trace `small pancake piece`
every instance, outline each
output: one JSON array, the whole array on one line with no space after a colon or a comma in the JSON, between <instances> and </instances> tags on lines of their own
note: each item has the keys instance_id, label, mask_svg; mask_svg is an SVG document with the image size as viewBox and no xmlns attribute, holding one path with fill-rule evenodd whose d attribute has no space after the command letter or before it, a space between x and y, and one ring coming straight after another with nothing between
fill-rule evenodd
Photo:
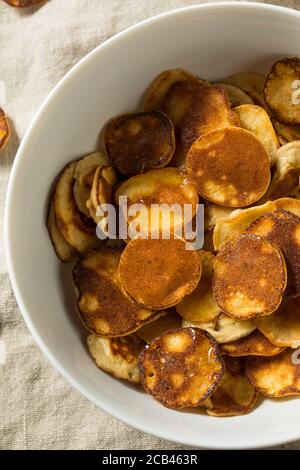
<instances>
[{"instance_id":1,"label":"small pancake piece","mask_svg":"<svg viewBox=\"0 0 300 470\"><path fill-rule=\"evenodd\" d=\"M216 318L208 322L191 322L183 319L182 327L191 327L200 328L206 331L212 335L216 341L220 344L231 342L247 336L251 334L256 328L256 326L253 320L237 320L230 317L222 313Z\"/></svg>"},{"instance_id":2,"label":"small pancake piece","mask_svg":"<svg viewBox=\"0 0 300 470\"><path fill-rule=\"evenodd\" d=\"M292 198L281 198L274 201L276 208L277 209L282 209L284 210L292 213L299 217L300 217L300 200Z\"/></svg>"},{"instance_id":3,"label":"small pancake piece","mask_svg":"<svg viewBox=\"0 0 300 470\"><path fill-rule=\"evenodd\" d=\"M145 347L140 356L139 364L141 373L142 384L147 392L166 407L174 409L180 409L190 406L197 406L212 393L219 383L224 372L224 364L217 343L208 333L199 329L185 328L167 332L157 338L151 343Z\"/></svg>"},{"instance_id":4,"label":"small pancake piece","mask_svg":"<svg viewBox=\"0 0 300 470\"><path fill-rule=\"evenodd\" d=\"M216 85L224 87L226 90L228 99L230 104L232 108L243 105L248 104L254 104L254 103L251 97L240 88L236 86L230 84L222 83L217 83Z\"/></svg>"},{"instance_id":5,"label":"small pancake piece","mask_svg":"<svg viewBox=\"0 0 300 470\"><path fill-rule=\"evenodd\" d=\"M294 214L291 213L284 210L277 210L273 212L265 214L258 219L251 223L245 232L263 237L277 245L281 250L285 259L287 270L287 282L286 295L291 296L298 296L300 293L300 218Z\"/></svg>"},{"instance_id":6,"label":"small pancake piece","mask_svg":"<svg viewBox=\"0 0 300 470\"><path fill-rule=\"evenodd\" d=\"M202 79L182 69L174 69L172 70L167 70L160 73L154 80L147 91L144 101L144 111L146 112L158 110L161 110L164 101L169 91L175 84L180 83L188 84L192 86L201 86L201 84L206 83Z\"/></svg>"},{"instance_id":7,"label":"small pancake piece","mask_svg":"<svg viewBox=\"0 0 300 470\"><path fill-rule=\"evenodd\" d=\"M275 163L276 159L276 153L280 146L274 129L271 121L267 113L263 107L252 104L246 104L234 108L234 110L237 114L239 118L241 127L247 130L253 134L261 143L264 147L271 159L271 163Z\"/></svg>"},{"instance_id":8,"label":"small pancake piece","mask_svg":"<svg viewBox=\"0 0 300 470\"><path fill-rule=\"evenodd\" d=\"M200 281L195 289L190 294L185 296L176 306L176 311L185 319L192 322L194 321L199 322L208 322L220 315L220 310L213 297L212 284L212 278L214 255L208 251L200 250L199 254L201 258L202 270Z\"/></svg>"},{"instance_id":9,"label":"small pancake piece","mask_svg":"<svg viewBox=\"0 0 300 470\"><path fill-rule=\"evenodd\" d=\"M270 185L263 199L264 200L273 200L279 198L290 196L293 191L299 186L300 164L300 141L293 141L295 142L288 143L281 147L276 153L274 159L276 170L272 177Z\"/></svg>"},{"instance_id":10,"label":"small pancake piece","mask_svg":"<svg viewBox=\"0 0 300 470\"><path fill-rule=\"evenodd\" d=\"M181 327L182 320L180 316L176 312L174 308L167 310L165 314L164 314L156 320L144 326L138 330L136 334L147 343L151 342L159 336L167 331L173 330L177 329Z\"/></svg>"},{"instance_id":11,"label":"small pancake piece","mask_svg":"<svg viewBox=\"0 0 300 470\"><path fill-rule=\"evenodd\" d=\"M163 113L159 111L152 111L145 113L138 113L122 115L111 120L106 127L104 135L105 146L108 157L112 163L123 175L128 176L146 172L152 169L164 167L170 162L175 150L175 138L173 125L169 118Z\"/></svg>"},{"instance_id":12,"label":"small pancake piece","mask_svg":"<svg viewBox=\"0 0 300 470\"><path fill-rule=\"evenodd\" d=\"M117 176L115 171L113 167L109 165L105 165L101 166L98 166L94 174L92 185L89 197L86 202L86 206L88 210L90 215L96 224L104 217L97 214L97 210L100 205L105 204L111 204L113 200L113 189L117 182Z\"/></svg>"},{"instance_id":13,"label":"small pancake piece","mask_svg":"<svg viewBox=\"0 0 300 470\"><path fill-rule=\"evenodd\" d=\"M204 135L194 142L188 154L186 167L190 181L196 186L198 193L206 199L216 204L229 207L242 207L250 205L260 199L266 191L270 180L270 159L262 144L249 132L243 129L234 127L227 127Z\"/></svg>"},{"instance_id":14,"label":"small pancake piece","mask_svg":"<svg viewBox=\"0 0 300 470\"><path fill-rule=\"evenodd\" d=\"M177 238L169 239L149 239L135 238L128 243L121 256L119 267L119 273L121 282L126 290L138 303L153 309L161 310L172 306L176 304L186 295L192 292L196 287L199 281L201 274L201 259L198 252L191 249L187 249L187 244L181 239Z\"/></svg>"},{"instance_id":15,"label":"small pancake piece","mask_svg":"<svg viewBox=\"0 0 300 470\"><path fill-rule=\"evenodd\" d=\"M231 317L241 320L247 319L259 315L269 315L277 309L281 301L286 285L286 268L283 256L278 246L264 238L254 235L241 235L240 237L225 244L218 253L214 262L213 285L214 297L220 309Z\"/></svg>"},{"instance_id":16,"label":"small pancake piece","mask_svg":"<svg viewBox=\"0 0 300 470\"><path fill-rule=\"evenodd\" d=\"M300 125L296 125L286 124L277 120L277 119L273 117L272 120L273 125L277 133L281 145L297 140L300 140Z\"/></svg>"},{"instance_id":17,"label":"small pancake piece","mask_svg":"<svg viewBox=\"0 0 300 470\"><path fill-rule=\"evenodd\" d=\"M189 222L187 214L184 221L184 213L183 209L185 204L191 205L191 218L195 215L198 196L196 189L187 178L186 174L178 169L169 167L150 171L144 174L134 176L130 178L123 183L116 189L114 197L115 203L119 205L119 198L126 195L129 209L132 204L142 204L147 209L145 214L143 213L139 214L139 218L140 232L148 233L153 232L160 232L164 230L173 231ZM178 205L180 210L172 212L168 206ZM134 220L134 216L128 218L129 223ZM162 207L154 207L154 204ZM161 216L165 213L165 217Z\"/></svg>"},{"instance_id":18,"label":"small pancake piece","mask_svg":"<svg viewBox=\"0 0 300 470\"><path fill-rule=\"evenodd\" d=\"M8 141L10 137L10 129L7 118L3 110L0 107L0 150L4 148Z\"/></svg>"},{"instance_id":19,"label":"small pancake piece","mask_svg":"<svg viewBox=\"0 0 300 470\"><path fill-rule=\"evenodd\" d=\"M237 237L245 231L249 224L264 214L271 211L276 210L275 202L269 201L262 205L248 208L244 209L237 209L231 212L227 217L223 217L219 220L216 220L216 223L213 234L213 241L215 250L218 251L224 244L233 239Z\"/></svg>"},{"instance_id":20,"label":"small pancake piece","mask_svg":"<svg viewBox=\"0 0 300 470\"><path fill-rule=\"evenodd\" d=\"M294 83L300 80L300 59L295 57L296 58L285 58L278 61L273 65L265 80L264 93L265 101L270 109L280 121L289 124L300 124L300 106L295 102L294 95L298 88L295 89Z\"/></svg>"},{"instance_id":21,"label":"small pancake piece","mask_svg":"<svg viewBox=\"0 0 300 470\"><path fill-rule=\"evenodd\" d=\"M211 416L234 416L243 415L249 413L254 406L258 397L258 393L254 388L245 375L244 368L244 362L241 358L224 357L225 371L220 384L207 401L207 414Z\"/></svg>"},{"instance_id":22,"label":"small pancake piece","mask_svg":"<svg viewBox=\"0 0 300 470\"><path fill-rule=\"evenodd\" d=\"M23 8L36 6L42 3L45 3L46 0L4 0L5 2L11 6L19 8Z\"/></svg>"},{"instance_id":23,"label":"small pancake piece","mask_svg":"<svg viewBox=\"0 0 300 470\"><path fill-rule=\"evenodd\" d=\"M84 213L88 217L90 217L90 214L86 204L88 199L89 199L93 181L94 174L98 166L108 165L109 161L107 157L101 152L96 152L80 159L77 163L74 173L74 184L73 188L74 198L77 206L80 211Z\"/></svg>"},{"instance_id":24,"label":"small pancake piece","mask_svg":"<svg viewBox=\"0 0 300 470\"><path fill-rule=\"evenodd\" d=\"M277 355L269 357L250 357L246 359L245 367L245 371L248 378L257 391L268 397L280 397L300 394L300 364L295 362L293 358L294 351L291 349L285 349L284 351Z\"/></svg>"},{"instance_id":25,"label":"small pancake piece","mask_svg":"<svg viewBox=\"0 0 300 470\"><path fill-rule=\"evenodd\" d=\"M72 162L63 169L56 186L54 194L55 200L55 211L56 223L58 228L67 242L80 253L83 253L92 248L99 246L101 242L96 235L96 227L93 221L87 218L78 208L75 202L73 190L74 180L74 174L77 162Z\"/></svg>"},{"instance_id":26,"label":"small pancake piece","mask_svg":"<svg viewBox=\"0 0 300 470\"><path fill-rule=\"evenodd\" d=\"M263 95L263 91L265 78L264 76L258 73L252 72L241 72L232 75L220 81L223 83L229 84L238 87L248 94L256 104L262 105L264 101Z\"/></svg>"},{"instance_id":27,"label":"small pancake piece","mask_svg":"<svg viewBox=\"0 0 300 470\"><path fill-rule=\"evenodd\" d=\"M280 353L284 348L277 346L273 344L259 331L255 330L248 336L229 343L223 344L221 349L222 353L231 356L237 357L250 356L272 356ZM258 317L257 322L261 320L271 318L274 314L267 317Z\"/></svg>"},{"instance_id":28,"label":"small pancake piece","mask_svg":"<svg viewBox=\"0 0 300 470\"><path fill-rule=\"evenodd\" d=\"M205 201L204 214L205 221L204 222L204 230L206 231L214 229L218 221L221 221L224 217L226 220L228 216L232 213L234 209L222 206L219 206L215 204L208 201Z\"/></svg>"},{"instance_id":29,"label":"small pancake piece","mask_svg":"<svg viewBox=\"0 0 300 470\"><path fill-rule=\"evenodd\" d=\"M281 347L287 347L296 348L300 347L300 297L296 298L283 300L278 310L268 317L261 318L257 318L256 321L257 326L261 333L269 339L272 343Z\"/></svg>"},{"instance_id":30,"label":"small pancake piece","mask_svg":"<svg viewBox=\"0 0 300 470\"><path fill-rule=\"evenodd\" d=\"M144 342L135 335L129 335L125 337L113 338L102 338L94 334L88 334L87 341L88 349L98 368L117 378L123 379L135 383L140 383L140 374L138 364L139 355L144 346Z\"/></svg>"},{"instance_id":31,"label":"small pancake piece","mask_svg":"<svg viewBox=\"0 0 300 470\"><path fill-rule=\"evenodd\" d=\"M85 327L90 331L100 336L107 337L124 336L135 331L145 324L157 318L161 314L151 310L147 309L137 303L131 298L127 294L120 282L118 275L118 266L121 254L121 249L114 249L106 247L102 247L98 249L91 251L77 262L73 270L73 278L78 295L77 308L81 319Z\"/></svg>"},{"instance_id":32,"label":"small pancake piece","mask_svg":"<svg viewBox=\"0 0 300 470\"><path fill-rule=\"evenodd\" d=\"M48 212L47 221L46 223L53 246L57 256L62 262L71 262L75 260L80 254L70 245L66 241L57 226L56 221L54 207L54 197L52 196Z\"/></svg>"}]
</instances>

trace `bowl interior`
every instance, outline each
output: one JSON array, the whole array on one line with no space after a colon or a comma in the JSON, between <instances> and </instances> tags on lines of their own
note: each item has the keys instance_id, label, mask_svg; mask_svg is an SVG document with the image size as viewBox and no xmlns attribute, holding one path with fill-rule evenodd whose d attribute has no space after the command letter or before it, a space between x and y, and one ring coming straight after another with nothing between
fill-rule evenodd
<instances>
[{"instance_id":1,"label":"bowl interior","mask_svg":"<svg viewBox=\"0 0 300 470\"><path fill-rule=\"evenodd\" d=\"M141 429L168 439L198 446L226 448L253 447L273 444L299 437L300 400L266 401L247 416L221 419L208 417L197 410L178 412L165 409L141 391L114 379L98 370L88 355L85 346L86 334L81 326L74 311L74 301L70 267L61 265L56 259L45 226L45 220L50 191L56 176L66 162L99 148L100 129L111 116L136 109L146 88L155 75L164 69L182 67L207 79L216 80L238 71L251 70L265 72L275 59L288 55L300 55L300 14L290 10L251 4L216 4L189 8L148 21L112 39L92 52L65 77L46 100L24 139L15 162L8 191L6 233L9 269L17 299L23 314L35 338L51 360L67 379L93 402L121 419Z\"/></svg>"}]
</instances>

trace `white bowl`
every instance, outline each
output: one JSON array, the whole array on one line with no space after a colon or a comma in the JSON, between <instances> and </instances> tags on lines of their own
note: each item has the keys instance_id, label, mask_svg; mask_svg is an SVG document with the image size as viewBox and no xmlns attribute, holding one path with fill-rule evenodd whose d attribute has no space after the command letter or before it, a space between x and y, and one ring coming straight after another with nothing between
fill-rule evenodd
<instances>
[{"instance_id":1,"label":"white bowl","mask_svg":"<svg viewBox=\"0 0 300 470\"><path fill-rule=\"evenodd\" d=\"M189 7L164 14L143 22L117 35L98 47L77 64L60 82L45 101L29 128L17 154L9 183L6 212L6 246L9 270L15 295L26 322L35 339L48 358L67 380L91 401L109 413L133 426L160 437L189 445L213 448L248 448L272 445L300 438L300 400L268 400L245 417L215 418L194 412L180 412L166 409L145 394L99 371L90 358L85 347L85 334L74 313L72 288L70 280L70 269L60 264L55 257L45 225L45 220L50 188L56 176L66 162L97 149L100 129L107 120L116 114L135 109L145 89L156 74L165 69L181 67L206 78L216 80L238 71L248 70L265 71L275 59L288 55L300 55L300 13L279 7L250 3L217 3Z\"/></svg>"}]
</instances>

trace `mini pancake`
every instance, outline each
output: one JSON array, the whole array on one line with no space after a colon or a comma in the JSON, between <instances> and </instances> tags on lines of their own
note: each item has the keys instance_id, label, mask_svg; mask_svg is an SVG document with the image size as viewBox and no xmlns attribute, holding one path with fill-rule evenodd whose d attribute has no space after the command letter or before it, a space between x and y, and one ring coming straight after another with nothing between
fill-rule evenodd
<instances>
[{"instance_id":1,"label":"mini pancake","mask_svg":"<svg viewBox=\"0 0 300 470\"><path fill-rule=\"evenodd\" d=\"M228 207L242 207L252 204L261 198L268 188L270 177L270 159L262 144L249 132L243 129L234 127L228 127L205 134L194 142L188 153L186 166L189 179L196 187L199 194L213 203Z\"/></svg>"},{"instance_id":2,"label":"mini pancake","mask_svg":"<svg viewBox=\"0 0 300 470\"><path fill-rule=\"evenodd\" d=\"M104 139L106 151L109 158L112 163L123 175L128 176L146 172L152 169L164 167L170 162L175 150L175 138L173 125L169 118L163 113L158 111L144 113L126 114L115 118L110 121L106 127L104 134Z\"/></svg>"},{"instance_id":3,"label":"mini pancake","mask_svg":"<svg viewBox=\"0 0 300 470\"><path fill-rule=\"evenodd\" d=\"M229 84L238 87L248 94L251 97L255 104L262 105L264 101L263 94L264 83L265 79L263 75L253 72L240 72L242 73L237 73L230 76L220 81L223 83Z\"/></svg>"},{"instance_id":4,"label":"mini pancake","mask_svg":"<svg viewBox=\"0 0 300 470\"><path fill-rule=\"evenodd\" d=\"M265 214L255 221L251 223L245 232L258 235L263 237L277 245L281 250L285 259L287 270L287 282L286 295L291 296L298 296L300 293L300 218L294 214L291 213L284 210L277 210L273 212Z\"/></svg>"},{"instance_id":5,"label":"mini pancake","mask_svg":"<svg viewBox=\"0 0 300 470\"><path fill-rule=\"evenodd\" d=\"M272 200L288 196L299 186L300 164L300 141L294 141L283 146L278 150L275 156L274 162L276 166L276 170L272 177L270 185L263 199L264 200Z\"/></svg>"},{"instance_id":6,"label":"mini pancake","mask_svg":"<svg viewBox=\"0 0 300 470\"><path fill-rule=\"evenodd\" d=\"M248 378L257 391L268 397L280 397L300 394L300 364L295 364L293 357L294 350L290 349L286 349L276 356L268 357L250 357L246 359L245 367L245 371Z\"/></svg>"},{"instance_id":7,"label":"mini pancake","mask_svg":"<svg viewBox=\"0 0 300 470\"><path fill-rule=\"evenodd\" d=\"M121 256L119 267L119 273L121 282L126 290L138 303L153 309L159 310L167 308L176 304L186 295L192 292L196 287L199 281L201 274L201 259L198 252L187 248L187 244L182 239L174 238L169 240L165 239L149 239L135 238L128 243Z\"/></svg>"},{"instance_id":8,"label":"mini pancake","mask_svg":"<svg viewBox=\"0 0 300 470\"><path fill-rule=\"evenodd\" d=\"M79 254L72 246L67 243L58 228L56 222L54 207L54 197L52 197L49 207L47 221L46 223L52 243L57 256L62 262L71 262L75 260L79 255Z\"/></svg>"},{"instance_id":9,"label":"mini pancake","mask_svg":"<svg viewBox=\"0 0 300 470\"><path fill-rule=\"evenodd\" d=\"M278 135L278 137L282 145L286 143L291 142L296 140L300 140L300 125L291 125L283 123L279 121L275 118L273 116L272 121L273 125Z\"/></svg>"},{"instance_id":10,"label":"mini pancake","mask_svg":"<svg viewBox=\"0 0 300 470\"><path fill-rule=\"evenodd\" d=\"M182 320L180 316L176 313L175 309L171 309L166 311L166 313L156 320L144 326L137 331L137 335L147 343L150 343L159 336L167 331L173 330L177 329L181 327Z\"/></svg>"},{"instance_id":11,"label":"mini pancake","mask_svg":"<svg viewBox=\"0 0 300 470\"><path fill-rule=\"evenodd\" d=\"M114 249L106 247L102 247L98 249L91 251L77 262L73 271L73 278L78 295L77 308L81 319L85 327L90 331L98 335L105 337L124 336L135 331L142 326L160 316L160 313L147 309L138 304L131 298L127 294L120 282L118 275L118 266L121 254L121 249Z\"/></svg>"},{"instance_id":12,"label":"mini pancake","mask_svg":"<svg viewBox=\"0 0 300 470\"><path fill-rule=\"evenodd\" d=\"M0 150L5 147L10 137L10 129L7 118L3 110L0 107Z\"/></svg>"},{"instance_id":13,"label":"mini pancake","mask_svg":"<svg viewBox=\"0 0 300 470\"><path fill-rule=\"evenodd\" d=\"M256 326L252 320L238 320L231 318L224 314L220 314L220 316L214 319L209 322L190 322L183 319L182 327L191 327L200 328L206 331L212 335L216 341L220 344L231 342L247 336L253 332L256 328Z\"/></svg>"},{"instance_id":14,"label":"mini pancake","mask_svg":"<svg viewBox=\"0 0 300 470\"><path fill-rule=\"evenodd\" d=\"M165 70L157 76L152 83L149 88L146 94L144 101L144 111L148 112L150 111L161 110L164 101L169 91L174 84L181 83L186 83L192 86L200 86L205 81L198 77L182 69Z\"/></svg>"},{"instance_id":15,"label":"mini pancake","mask_svg":"<svg viewBox=\"0 0 300 470\"><path fill-rule=\"evenodd\" d=\"M300 106L294 102L293 98L296 90L293 83L299 81L300 77L300 59L295 57L296 58L285 58L276 62L272 67L266 78L264 86L264 97L267 104L270 109L278 119L278 120L288 124L300 124Z\"/></svg>"},{"instance_id":16,"label":"mini pancake","mask_svg":"<svg viewBox=\"0 0 300 470\"><path fill-rule=\"evenodd\" d=\"M102 166L98 166L94 174L92 185L89 198L86 202L86 206L89 212L95 223L97 223L103 218L99 215L97 215L97 210L100 205L105 204L111 204L113 200L113 189L117 182L117 176L115 171L113 167L109 165L104 165Z\"/></svg>"},{"instance_id":17,"label":"mini pancake","mask_svg":"<svg viewBox=\"0 0 300 470\"><path fill-rule=\"evenodd\" d=\"M241 358L224 357L225 368L225 372L220 384L207 401L207 414L211 416L234 416L243 415L249 413L254 406L258 397L258 393L254 388L245 375L244 370L244 362Z\"/></svg>"},{"instance_id":18,"label":"mini pancake","mask_svg":"<svg viewBox=\"0 0 300 470\"><path fill-rule=\"evenodd\" d=\"M281 352L284 348L272 344L260 331L256 330L246 337L240 339L229 343L223 344L221 349L222 353L231 356L239 357L246 356L272 356L277 354ZM271 318L274 314L267 317L262 317L258 318L257 323L261 320L267 319Z\"/></svg>"},{"instance_id":19,"label":"mini pancake","mask_svg":"<svg viewBox=\"0 0 300 470\"><path fill-rule=\"evenodd\" d=\"M234 108L234 110L237 114L239 118L241 127L247 130L253 134L261 143L264 147L270 157L271 163L275 163L277 151L280 146L274 129L271 121L265 109L260 106L252 104L246 104Z\"/></svg>"},{"instance_id":20,"label":"mini pancake","mask_svg":"<svg viewBox=\"0 0 300 470\"><path fill-rule=\"evenodd\" d=\"M135 383L140 383L140 374L138 366L138 361L139 355L144 346L144 342L135 335L129 335L125 337L113 338L102 338L94 334L88 334L87 341L88 349L98 368L117 378L123 379Z\"/></svg>"},{"instance_id":21,"label":"mini pancake","mask_svg":"<svg viewBox=\"0 0 300 470\"><path fill-rule=\"evenodd\" d=\"M283 256L278 246L264 238L254 235L246 234L226 243L217 254L214 264L213 281L213 290L215 299L220 309L231 317L241 320L247 319L259 315L269 315L277 309L281 302L286 285L286 268Z\"/></svg>"},{"instance_id":22,"label":"mini pancake","mask_svg":"<svg viewBox=\"0 0 300 470\"><path fill-rule=\"evenodd\" d=\"M73 192L74 174L77 162L72 162L65 167L60 176L56 186L54 195L55 199L55 214L57 227L67 242L80 253L83 253L90 249L100 245L101 241L97 237L95 224L82 213L77 207L75 201Z\"/></svg>"},{"instance_id":23,"label":"mini pancake","mask_svg":"<svg viewBox=\"0 0 300 470\"><path fill-rule=\"evenodd\" d=\"M261 333L269 339L272 343L281 347L285 347L298 348L300 345L300 298L284 300L281 304L278 310L268 317L262 318L258 318L256 321L257 326Z\"/></svg>"},{"instance_id":24,"label":"mini pancake","mask_svg":"<svg viewBox=\"0 0 300 470\"><path fill-rule=\"evenodd\" d=\"M200 281L197 286L193 291L193 292L183 298L176 306L176 311L185 319L192 322L194 321L199 322L208 322L220 315L220 310L215 301L213 296L212 285L212 276L214 255L209 252L201 250L199 254L201 258L202 270Z\"/></svg>"},{"instance_id":25,"label":"mini pancake","mask_svg":"<svg viewBox=\"0 0 300 470\"><path fill-rule=\"evenodd\" d=\"M77 163L74 173L74 184L73 188L74 198L77 206L80 211L84 213L87 217L91 217L89 211L86 205L88 199L89 199L93 181L94 174L98 166L100 166L109 164L108 158L101 152L97 152L82 158Z\"/></svg>"},{"instance_id":26,"label":"mini pancake","mask_svg":"<svg viewBox=\"0 0 300 470\"><path fill-rule=\"evenodd\" d=\"M208 201L205 201L204 215L205 219L205 223L204 227L205 231L213 229L216 226L217 222L221 221L223 218L227 219L227 218L233 211L233 209L226 207L217 205Z\"/></svg>"},{"instance_id":27,"label":"mini pancake","mask_svg":"<svg viewBox=\"0 0 300 470\"><path fill-rule=\"evenodd\" d=\"M185 204L190 204L192 208L190 216L193 217L196 211L196 206L198 202L198 196L195 188L189 181L185 173L175 168L165 168L150 171L144 174L135 176L130 178L119 186L116 191L114 197L115 203L119 205L119 198L122 196L127 196L128 208L132 205L141 203L147 208L146 212L139 215L140 232L159 232L165 230L171 231L183 226L185 222L189 222L187 215L184 221L183 209ZM180 211L172 213L168 206L179 205ZM155 204L160 205L168 205L155 208L151 206ZM134 215L132 218L128 217L128 222L133 221ZM161 216L158 214L165 214L165 217Z\"/></svg>"},{"instance_id":28,"label":"mini pancake","mask_svg":"<svg viewBox=\"0 0 300 470\"><path fill-rule=\"evenodd\" d=\"M4 0L5 2L11 6L19 8L23 8L35 6L46 2L46 0Z\"/></svg>"},{"instance_id":29,"label":"mini pancake","mask_svg":"<svg viewBox=\"0 0 300 470\"><path fill-rule=\"evenodd\" d=\"M215 250L218 251L224 244L233 239L237 237L245 231L249 224L264 214L271 211L276 210L275 202L270 201L263 204L265 205L256 206L244 209L238 209L231 212L228 216L216 221L216 223L213 234L213 242Z\"/></svg>"},{"instance_id":30,"label":"mini pancake","mask_svg":"<svg viewBox=\"0 0 300 470\"><path fill-rule=\"evenodd\" d=\"M234 108L241 105L250 104L254 104L252 98L240 88L236 86L230 84L222 83L218 83L215 85L224 87L226 89L227 95L230 105Z\"/></svg>"},{"instance_id":31,"label":"mini pancake","mask_svg":"<svg viewBox=\"0 0 300 470\"><path fill-rule=\"evenodd\" d=\"M190 406L197 406L211 394L220 382L224 372L224 364L217 343L208 333L199 329L185 328L164 333L143 349L139 362L142 384L147 392L166 407L174 409L180 409Z\"/></svg>"},{"instance_id":32,"label":"mini pancake","mask_svg":"<svg viewBox=\"0 0 300 470\"><path fill-rule=\"evenodd\" d=\"M282 209L284 210L292 213L299 217L300 217L300 200L292 198L281 198L274 201L276 208L277 209Z\"/></svg>"},{"instance_id":33,"label":"mini pancake","mask_svg":"<svg viewBox=\"0 0 300 470\"><path fill-rule=\"evenodd\" d=\"M239 126L239 121L237 116L232 110L228 101L226 90L220 86L212 86L204 85L193 90L192 94L191 103L180 122L180 142L184 151L188 152L192 145L200 136L218 129L230 126Z\"/></svg>"}]
</instances>

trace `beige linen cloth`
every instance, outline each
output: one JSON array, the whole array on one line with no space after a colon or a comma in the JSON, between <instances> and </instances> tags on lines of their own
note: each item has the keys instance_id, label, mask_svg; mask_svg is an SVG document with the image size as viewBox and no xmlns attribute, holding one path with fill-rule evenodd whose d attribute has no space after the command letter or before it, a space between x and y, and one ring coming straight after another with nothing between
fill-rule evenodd
<instances>
[{"instance_id":1,"label":"beige linen cloth","mask_svg":"<svg viewBox=\"0 0 300 470\"><path fill-rule=\"evenodd\" d=\"M0 449L183 449L184 447L151 436L134 429L111 417L90 403L65 380L51 365L37 346L25 325L15 300L6 269L3 245L3 212L6 188L11 166L20 141L38 107L53 87L74 64L97 45L127 27L139 21L168 10L187 5L202 3L198 0L50 0L39 8L24 10L15 9L0 0L0 103L5 109L11 121L12 137L5 151L0 152L0 218L1 222L0 261L0 346L6 345L6 362L0 366ZM275 1L264 2L300 9L300 0ZM300 442L279 447L300 449ZM4 362L3 354L0 353L0 362Z\"/></svg>"}]
</instances>

